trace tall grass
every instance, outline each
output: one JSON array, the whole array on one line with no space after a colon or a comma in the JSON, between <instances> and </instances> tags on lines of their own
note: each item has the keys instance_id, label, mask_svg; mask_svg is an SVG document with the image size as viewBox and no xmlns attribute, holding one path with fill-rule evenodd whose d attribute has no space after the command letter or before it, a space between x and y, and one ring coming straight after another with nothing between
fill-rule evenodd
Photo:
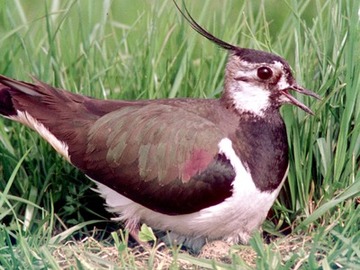
<instances>
[{"instance_id":1,"label":"tall grass","mask_svg":"<svg viewBox=\"0 0 360 270\"><path fill-rule=\"evenodd\" d=\"M290 145L290 170L287 183L280 195L264 228L270 235L277 235L281 232L296 237L313 237L301 248L288 251L287 255L280 251L274 251L274 245L266 245L257 234L250 244L257 256L256 263L258 268L278 269L287 267L324 268L339 266L359 267L360 215L359 211L360 181L360 80L360 50L359 1L352 0L280 1L208 1L187 2L192 15L206 28L220 38L243 47L266 50L279 54L289 61L299 83L322 96L322 101L304 100L316 113L313 117L292 106L284 106L282 112L287 128ZM171 1L42 1L0 0L0 73L20 80L30 80L29 75L61 88L100 98L133 99L187 97L218 97L222 89L226 53L194 33L181 17ZM32 131L8 120L0 120L0 266L6 269L27 268L59 268L59 261L52 255L54 246L62 245L66 239L79 239L91 226L85 226L99 219L108 219L109 215L102 210L100 198L90 191L91 183L80 173L64 161ZM217 265L224 268L251 267L238 256L232 255L233 265ZM214 267L215 263L185 256L183 259L208 268ZM137 266L132 256L126 263L130 266ZM115 243L119 250L124 248L119 239ZM278 243L286 245L285 239L282 235Z\"/></svg>"}]
</instances>

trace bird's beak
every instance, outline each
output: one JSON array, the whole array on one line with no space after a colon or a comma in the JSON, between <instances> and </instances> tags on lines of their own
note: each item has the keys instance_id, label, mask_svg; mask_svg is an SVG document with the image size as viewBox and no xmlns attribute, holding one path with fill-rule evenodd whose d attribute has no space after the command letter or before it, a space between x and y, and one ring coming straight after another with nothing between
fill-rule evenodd
<instances>
[{"instance_id":1,"label":"bird's beak","mask_svg":"<svg viewBox=\"0 0 360 270\"><path fill-rule=\"evenodd\" d=\"M313 115L315 114L312 111L312 110L289 94L288 90L293 90L299 93L313 97L320 100L321 98L320 96L315 93L296 84L295 84L293 85L292 85L286 89L281 91L282 95L283 95L289 100L289 104L290 103L297 106L302 109L306 112Z\"/></svg>"}]
</instances>

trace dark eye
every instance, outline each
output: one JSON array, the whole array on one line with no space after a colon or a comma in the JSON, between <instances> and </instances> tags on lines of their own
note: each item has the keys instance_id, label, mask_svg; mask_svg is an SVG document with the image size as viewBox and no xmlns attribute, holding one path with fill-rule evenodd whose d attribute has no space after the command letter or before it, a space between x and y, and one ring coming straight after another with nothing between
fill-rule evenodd
<instances>
[{"instance_id":1,"label":"dark eye","mask_svg":"<svg viewBox=\"0 0 360 270\"><path fill-rule=\"evenodd\" d=\"M272 77L273 73L271 69L267 67L259 67L257 71L257 75L260 79L265 80L266 80Z\"/></svg>"}]
</instances>

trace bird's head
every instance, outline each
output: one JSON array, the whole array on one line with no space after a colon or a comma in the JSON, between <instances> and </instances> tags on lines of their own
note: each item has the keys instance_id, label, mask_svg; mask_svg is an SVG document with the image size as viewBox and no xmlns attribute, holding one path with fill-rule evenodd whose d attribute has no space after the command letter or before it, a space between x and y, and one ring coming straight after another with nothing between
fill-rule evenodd
<instances>
[{"instance_id":1,"label":"bird's head","mask_svg":"<svg viewBox=\"0 0 360 270\"><path fill-rule=\"evenodd\" d=\"M317 94L298 85L292 74L289 64L282 58L274 54L256 50L243 48L238 47L221 40L208 32L193 19L186 8L183 11L176 5L180 12L190 24L192 28L200 34L214 43L230 52L225 74L225 88L223 94L223 98L228 104L239 112L253 114L260 117L265 115L267 111L277 110L282 105L288 103L295 105L302 109L308 113L314 114L309 108L290 94L290 91L295 91L299 93L320 99Z\"/></svg>"},{"instance_id":2,"label":"bird's head","mask_svg":"<svg viewBox=\"0 0 360 270\"><path fill-rule=\"evenodd\" d=\"M320 98L317 94L298 85L292 74L289 64L282 58L273 54L261 51L240 48L236 48L231 52L226 69L225 80L225 87L224 96L238 112L248 112L260 116L264 115L269 110L278 109L282 104L289 103L299 107L308 113L313 114L310 109L291 95L289 91L295 91L299 93L317 98Z\"/></svg>"}]
</instances>

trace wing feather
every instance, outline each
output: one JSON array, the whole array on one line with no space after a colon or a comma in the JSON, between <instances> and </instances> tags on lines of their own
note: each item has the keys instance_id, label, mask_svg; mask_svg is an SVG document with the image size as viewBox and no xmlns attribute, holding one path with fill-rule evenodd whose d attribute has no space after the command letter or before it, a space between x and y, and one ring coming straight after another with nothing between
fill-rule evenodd
<instances>
[{"instance_id":1,"label":"wing feather","mask_svg":"<svg viewBox=\"0 0 360 270\"><path fill-rule=\"evenodd\" d=\"M135 201L155 210L171 213L179 213L198 210L206 204L199 194L210 198L209 206L222 200L229 196L234 175L233 169L230 164L218 157L218 142L227 135L212 122L194 113L175 106L160 104L149 104L142 107L128 107L109 113L98 119L90 129L88 139L88 147L85 159L86 166L84 170L90 177L104 184ZM94 151L94 147L104 149L105 151ZM174 205L173 200L178 200ZM95 166L97 171L92 170ZM92 157L95 152L96 157Z\"/></svg>"}]
</instances>

